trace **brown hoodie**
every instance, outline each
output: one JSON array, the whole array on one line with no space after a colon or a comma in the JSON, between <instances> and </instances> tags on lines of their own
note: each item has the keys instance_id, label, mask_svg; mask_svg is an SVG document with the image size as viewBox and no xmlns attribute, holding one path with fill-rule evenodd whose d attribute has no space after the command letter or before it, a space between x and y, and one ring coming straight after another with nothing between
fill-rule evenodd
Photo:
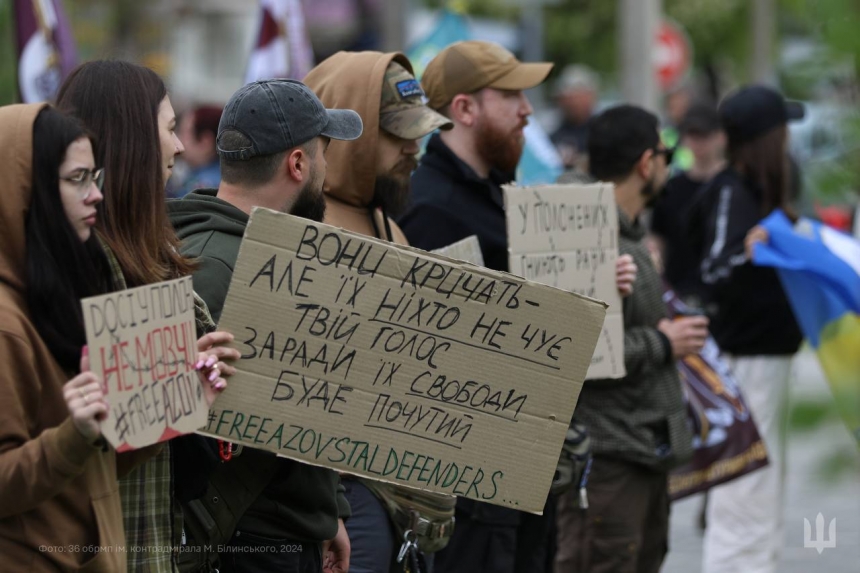
<instances>
[{"instance_id":1,"label":"brown hoodie","mask_svg":"<svg viewBox=\"0 0 860 573\"><path fill-rule=\"evenodd\" d=\"M13 571L76 571L116 573L126 570L125 543L118 490L116 460L114 450L103 451L89 443L72 424L61 388L71 376L58 365L30 320L25 300L25 221L31 198L33 123L44 104L6 106L0 109L0 168L3 177L0 181L0 553L3 569Z\"/></svg>"},{"instance_id":2,"label":"brown hoodie","mask_svg":"<svg viewBox=\"0 0 860 573\"><path fill-rule=\"evenodd\" d=\"M357 141L331 141L326 156L328 167L324 188L327 202L325 223L367 235L374 236L400 244L408 244L405 236L393 220L387 218L392 236L388 237L381 209L370 207L373 196L376 177L377 145L379 134L379 115L384 74L391 60L398 62L411 73L413 68L403 53L357 52L338 52L314 68L304 79L304 83L316 93L326 108L353 109L361 116L365 129Z\"/></svg>"},{"instance_id":3,"label":"brown hoodie","mask_svg":"<svg viewBox=\"0 0 860 573\"><path fill-rule=\"evenodd\" d=\"M304 81L318 96L326 108L342 108L356 110L362 118L364 129L362 136L356 141L331 141L326 156L328 166L324 189L327 201L325 223L370 236L375 236L398 244L409 245L406 237L392 219L388 219L391 237L387 236L381 209L369 207L373 197L376 176L377 142L379 135L379 115L382 93L383 78L390 61L397 61L412 74L412 65L402 53L356 52L339 52L314 68ZM420 492L379 482L365 481L366 485L382 499L395 500L407 512L425 507L434 509L434 519L441 513L452 519L454 511L454 498L430 492ZM371 213L375 220L377 232L371 219Z\"/></svg>"}]
</instances>

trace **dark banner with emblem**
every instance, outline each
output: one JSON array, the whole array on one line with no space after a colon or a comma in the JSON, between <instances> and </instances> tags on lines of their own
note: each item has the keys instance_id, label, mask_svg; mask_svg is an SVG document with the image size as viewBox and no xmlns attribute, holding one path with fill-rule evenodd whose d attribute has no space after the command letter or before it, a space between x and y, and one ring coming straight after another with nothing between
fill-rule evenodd
<instances>
[{"instance_id":1,"label":"dark banner with emblem","mask_svg":"<svg viewBox=\"0 0 860 573\"><path fill-rule=\"evenodd\" d=\"M697 355L689 356L678 362L693 437L694 455L688 463L673 470L669 478L669 493L673 501L708 489L764 467L768 464L767 450L726 360L720 356L720 351L713 338L709 337L702 351ZM667 291L664 298L672 315L688 315L692 312L671 291Z\"/></svg>"}]
</instances>

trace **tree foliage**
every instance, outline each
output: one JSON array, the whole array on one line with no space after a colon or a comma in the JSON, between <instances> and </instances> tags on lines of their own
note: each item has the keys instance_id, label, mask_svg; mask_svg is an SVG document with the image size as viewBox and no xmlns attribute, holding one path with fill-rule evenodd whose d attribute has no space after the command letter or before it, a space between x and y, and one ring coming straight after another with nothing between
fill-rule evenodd
<instances>
[{"instance_id":1,"label":"tree foliage","mask_svg":"<svg viewBox=\"0 0 860 573\"><path fill-rule=\"evenodd\" d=\"M16 77L17 71L15 49L15 38L11 12L12 0L0 0L0 38L4 38L0 43L0 106L15 102L17 98L17 88Z\"/></svg>"},{"instance_id":2,"label":"tree foliage","mask_svg":"<svg viewBox=\"0 0 860 573\"><path fill-rule=\"evenodd\" d=\"M569 63L583 63L599 71L604 78L614 82L618 66L617 28L619 0L559 0L545 7L545 25L544 48L547 58L557 64L556 73ZM749 1L745 0L664 0L664 12L687 30L694 46L695 64L702 65L728 61L741 70L748 46ZM519 13L510 0L427 0L425 4L432 8L456 6L471 15L490 17L515 21Z\"/></svg>"}]
</instances>

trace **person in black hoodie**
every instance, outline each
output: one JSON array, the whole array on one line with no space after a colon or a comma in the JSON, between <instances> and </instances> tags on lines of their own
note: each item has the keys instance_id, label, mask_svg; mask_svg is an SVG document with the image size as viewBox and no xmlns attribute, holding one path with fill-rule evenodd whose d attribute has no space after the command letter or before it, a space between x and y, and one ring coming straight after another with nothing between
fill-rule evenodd
<instances>
[{"instance_id":1,"label":"person in black hoodie","mask_svg":"<svg viewBox=\"0 0 860 573\"><path fill-rule=\"evenodd\" d=\"M261 206L321 222L326 208L321 188L326 175L326 148L330 139L354 140L362 134L361 118L353 110L327 110L307 86L294 80L269 80L246 85L232 96L223 113L216 139L223 179L218 189L200 189L169 205L171 221L182 243L182 255L195 258L199 266L193 275L194 288L207 303L214 319L219 320L251 208ZM192 515L206 510L230 538L222 540L229 547L220 555L220 572L294 571L319 573L323 566L323 554L334 572L349 570L349 543L342 519L350 514L337 474L330 470L276 457L272 453L246 448L215 469L203 502L185 511L190 525ZM218 522L225 505L238 514L238 524ZM286 552L283 547L301 545L301 551ZM208 540L195 539L196 543L205 545Z\"/></svg>"},{"instance_id":2,"label":"person in black hoodie","mask_svg":"<svg viewBox=\"0 0 860 573\"><path fill-rule=\"evenodd\" d=\"M702 189L692 206L688 219L690 243L700 257L699 271L704 289L704 304L711 318L711 330L721 349L728 354L737 379L765 443L770 463L768 467L710 490L702 569L706 573L742 571L754 573L775 571L782 542L782 496L784 480L784 432L791 360L803 339L775 270L752 265L744 250L745 238L758 222L775 209L783 209L791 218L789 170L786 153L787 121L803 117L803 108L785 101L780 93L763 86L748 86L725 98L718 110L728 138L729 166Z\"/></svg>"}]
</instances>

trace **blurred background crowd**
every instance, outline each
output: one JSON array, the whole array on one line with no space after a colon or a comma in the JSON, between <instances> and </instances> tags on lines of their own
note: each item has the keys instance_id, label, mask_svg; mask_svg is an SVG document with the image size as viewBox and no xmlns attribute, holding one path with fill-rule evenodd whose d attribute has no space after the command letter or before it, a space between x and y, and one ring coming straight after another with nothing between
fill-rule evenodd
<instances>
[{"instance_id":1,"label":"blurred background crowd","mask_svg":"<svg viewBox=\"0 0 860 573\"><path fill-rule=\"evenodd\" d=\"M788 98L807 102L807 118L791 127L791 152L800 169L799 199L801 210L846 231L854 231L860 163L855 161L860 135L856 112L860 6L849 0L443 0L296 0L310 45L307 67L340 50L410 50L435 30L442 8L468 14L472 37L499 42L526 61L549 60L556 64L549 82L529 93L537 121L552 137L565 163L574 165L585 142L584 119L614 103L630 100L660 113L670 139L692 101L716 102L724 93L740 83L763 82L778 85ZM178 112L200 105L222 105L248 74L248 59L260 25L258 3L223 0L65 0L61 3L69 22L78 61L107 57L136 60L167 78ZM0 1L0 32L11 41L0 42L0 103L11 103L17 99L14 0ZM644 73L651 58L657 73ZM642 47L651 42L651 52Z\"/></svg>"}]
</instances>

